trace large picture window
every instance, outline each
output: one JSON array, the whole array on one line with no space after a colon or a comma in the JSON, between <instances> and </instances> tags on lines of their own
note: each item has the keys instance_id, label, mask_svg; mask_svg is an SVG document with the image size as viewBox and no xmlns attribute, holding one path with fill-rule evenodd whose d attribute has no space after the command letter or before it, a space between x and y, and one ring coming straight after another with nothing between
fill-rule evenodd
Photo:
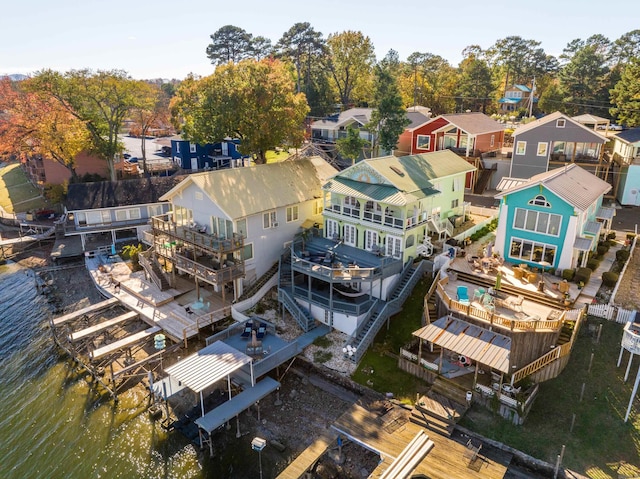
<instances>
[{"instance_id":1,"label":"large picture window","mask_svg":"<svg viewBox=\"0 0 640 479\"><path fill-rule=\"evenodd\" d=\"M512 238L509 251L509 256L515 259L537 263L545 261L552 265L554 265L556 250L556 246L517 238Z\"/></svg>"},{"instance_id":2,"label":"large picture window","mask_svg":"<svg viewBox=\"0 0 640 479\"><path fill-rule=\"evenodd\" d=\"M513 228L523 230L559 237L560 231L561 217L560 215L523 209L521 208L516 208L514 217Z\"/></svg>"}]
</instances>

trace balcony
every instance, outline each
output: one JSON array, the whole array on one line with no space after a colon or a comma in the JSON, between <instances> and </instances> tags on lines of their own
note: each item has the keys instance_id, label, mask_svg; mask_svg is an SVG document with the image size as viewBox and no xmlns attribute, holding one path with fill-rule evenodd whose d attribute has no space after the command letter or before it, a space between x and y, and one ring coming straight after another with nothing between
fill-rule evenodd
<instances>
[{"instance_id":1,"label":"balcony","mask_svg":"<svg viewBox=\"0 0 640 479\"><path fill-rule=\"evenodd\" d=\"M231 261L220 264L210 260L208 261L204 260L196 261L180 254L176 254L171 258L176 268L211 284L218 285L230 282L244 275L244 266L243 262L236 263Z\"/></svg>"},{"instance_id":2,"label":"balcony","mask_svg":"<svg viewBox=\"0 0 640 479\"><path fill-rule=\"evenodd\" d=\"M179 226L172 222L158 217L152 217L152 226L156 243L175 243L186 244L197 247L207 252L219 255L233 252L244 248L244 237L234 233L232 237L227 238L201 232L187 226Z\"/></svg>"},{"instance_id":3,"label":"balcony","mask_svg":"<svg viewBox=\"0 0 640 479\"><path fill-rule=\"evenodd\" d=\"M640 354L640 323L632 322L628 322L624 329L622 340L622 347L627 350L633 354Z\"/></svg>"},{"instance_id":4,"label":"balcony","mask_svg":"<svg viewBox=\"0 0 640 479\"><path fill-rule=\"evenodd\" d=\"M425 223L429 221L430 215L425 212L418 213L417 215L406 218L401 216L393 210L385 212L369 210L361 210L360 208L342 207L341 205L333 204L324 210L328 217L338 219L345 216L359 219L364 223L369 223L398 230L403 230L406 228L412 228Z\"/></svg>"}]
</instances>

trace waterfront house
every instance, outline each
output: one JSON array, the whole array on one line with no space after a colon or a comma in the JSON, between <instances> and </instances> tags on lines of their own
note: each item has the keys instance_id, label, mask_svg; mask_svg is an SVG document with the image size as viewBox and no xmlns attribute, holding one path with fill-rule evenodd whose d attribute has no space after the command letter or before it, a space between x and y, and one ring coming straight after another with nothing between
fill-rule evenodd
<instances>
[{"instance_id":1,"label":"waterfront house","mask_svg":"<svg viewBox=\"0 0 640 479\"><path fill-rule=\"evenodd\" d=\"M640 128L634 128L620 132L613 136L614 143L612 160L618 167L618 173L614 187L616 199L623 205L631 205L640 206Z\"/></svg>"},{"instance_id":2,"label":"waterfront house","mask_svg":"<svg viewBox=\"0 0 640 479\"><path fill-rule=\"evenodd\" d=\"M127 179L113 182L70 183L64 204L67 219L59 225L64 231L65 238L80 237L83 252L91 251L100 246L116 245L124 243L141 241L145 231L149 230L151 217L166 213L170 207L169 203L159 198L182 180L184 176Z\"/></svg>"},{"instance_id":3,"label":"waterfront house","mask_svg":"<svg viewBox=\"0 0 640 479\"><path fill-rule=\"evenodd\" d=\"M464 217L464 177L475 168L451 151L443 151L427 154L401 157L389 156L365 160L340 172L325 183L322 229L316 228L309 237L296 240L281 260L279 292L280 300L304 330L312 329L317 321L350 335L345 348L352 360L358 361L383 323L398 310L419 277L423 262L414 263L420 246L431 241L431 234L442 238L451 234L454 224Z\"/></svg>"},{"instance_id":4,"label":"waterfront house","mask_svg":"<svg viewBox=\"0 0 640 479\"><path fill-rule=\"evenodd\" d=\"M577 164L605 179L609 170L608 163L603 155L603 146L608 138L560 112L556 112L521 126L513 132L514 144L509 177L526 179L538 174L573 163Z\"/></svg>"},{"instance_id":5,"label":"waterfront house","mask_svg":"<svg viewBox=\"0 0 640 479\"><path fill-rule=\"evenodd\" d=\"M59 162L49 157L38 155L24 156L21 160L24 170L32 182L40 187L44 187L45 184L58 185L71 180L72 175L70 170ZM80 177L86 174L94 175L105 178L109 178L109 172L106 162L98 157L87 152L81 152L74 158L74 165L76 174Z\"/></svg>"},{"instance_id":6,"label":"waterfront house","mask_svg":"<svg viewBox=\"0 0 640 479\"><path fill-rule=\"evenodd\" d=\"M225 286L233 290L235 300L241 295L244 287L252 284L277 262L284 248L290 243L305 221L319 220L322 204L322 183L338 171L319 157L295 160L244 168L225 169L190 175L161 198L171 203L171 214L153 218L153 235L148 240L153 245L154 257L148 259L165 263L165 269L195 276L198 280L212 285L215 291L224 293ZM166 268L169 263L174 268Z\"/></svg>"},{"instance_id":7,"label":"waterfront house","mask_svg":"<svg viewBox=\"0 0 640 479\"><path fill-rule=\"evenodd\" d=\"M500 254L508 261L519 264L524 263L535 267L542 262L548 267L564 269L585 266L590 252L596 249L601 230L610 229L610 221L614 213L613 209L602 207L603 197L611 188L609 184L577 165L570 164L563 168L559 168L533 176L529 180L513 181L511 187L496 195L500 202L499 224L496 232L495 251Z\"/></svg>"}]
</instances>

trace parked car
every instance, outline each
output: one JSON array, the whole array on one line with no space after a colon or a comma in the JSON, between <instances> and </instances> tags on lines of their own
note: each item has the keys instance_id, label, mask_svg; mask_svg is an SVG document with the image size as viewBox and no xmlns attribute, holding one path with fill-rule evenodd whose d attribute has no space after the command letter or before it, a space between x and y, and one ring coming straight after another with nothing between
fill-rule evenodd
<instances>
[{"instance_id":1,"label":"parked car","mask_svg":"<svg viewBox=\"0 0 640 479\"><path fill-rule=\"evenodd\" d=\"M616 131L622 131L623 129L623 127L619 125L614 124L610 124L609 126L609 130Z\"/></svg>"}]
</instances>

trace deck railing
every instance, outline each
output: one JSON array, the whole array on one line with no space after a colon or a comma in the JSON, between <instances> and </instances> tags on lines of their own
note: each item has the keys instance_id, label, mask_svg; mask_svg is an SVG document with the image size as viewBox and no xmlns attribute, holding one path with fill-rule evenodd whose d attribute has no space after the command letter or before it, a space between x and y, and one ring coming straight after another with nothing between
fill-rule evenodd
<instances>
[{"instance_id":1,"label":"deck railing","mask_svg":"<svg viewBox=\"0 0 640 479\"><path fill-rule=\"evenodd\" d=\"M475 306L473 303L461 302L450 297L440 281L437 286L437 292L450 311L455 311L460 312L466 315L486 322L493 326L497 326L511 331L518 330L524 330L528 331L537 330L556 330L561 328L564 320L565 312L562 313L559 319L553 320L540 320L531 318L523 319L516 319L507 317L493 311L487 310L479 306Z\"/></svg>"},{"instance_id":2,"label":"deck railing","mask_svg":"<svg viewBox=\"0 0 640 479\"><path fill-rule=\"evenodd\" d=\"M183 270L204 280L212 284L220 284L232 281L237 278L241 277L244 273L244 264L241 263L223 267L219 269L211 268L183 256L176 254L171 258L177 268Z\"/></svg>"},{"instance_id":3,"label":"deck railing","mask_svg":"<svg viewBox=\"0 0 640 479\"><path fill-rule=\"evenodd\" d=\"M221 320L231 315L231 306L225 306L225 307L212 312L206 313L196 318L195 324L187 326L183 329L183 337L185 348L187 344L187 338L196 334L203 328Z\"/></svg>"}]
</instances>

